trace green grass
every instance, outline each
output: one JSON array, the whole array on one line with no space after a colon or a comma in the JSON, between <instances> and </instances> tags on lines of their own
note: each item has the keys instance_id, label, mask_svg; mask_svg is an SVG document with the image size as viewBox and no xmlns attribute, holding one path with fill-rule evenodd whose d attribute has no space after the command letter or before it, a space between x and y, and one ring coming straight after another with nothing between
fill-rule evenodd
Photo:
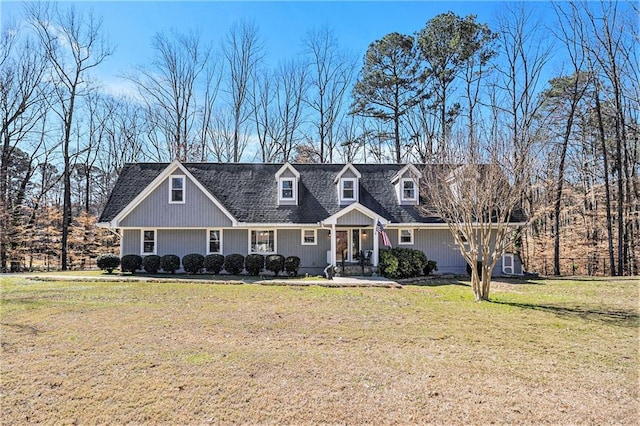
<instances>
[{"instance_id":1,"label":"green grass","mask_svg":"<svg viewBox=\"0 0 640 426\"><path fill-rule=\"evenodd\" d=\"M302 287L208 284L193 282L120 282L34 281L21 277L0 279L0 335L1 351L0 397L3 423L45 422L50 423L299 423L448 423L460 424L509 423L593 423L638 424L638 280L630 279L545 280L492 284L491 303L475 303L468 283L435 281L430 284L400 288L328 288L312 285Z\"/></svg>"}]
</instances>

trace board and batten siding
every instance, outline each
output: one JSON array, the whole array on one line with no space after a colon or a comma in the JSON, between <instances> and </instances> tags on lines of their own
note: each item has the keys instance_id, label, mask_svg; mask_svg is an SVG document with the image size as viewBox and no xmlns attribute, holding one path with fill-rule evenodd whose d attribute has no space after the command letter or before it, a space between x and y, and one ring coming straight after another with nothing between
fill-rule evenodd
<instances>
[{"instance_id":1,"label":"board and batten siding","mask_svg":"<svg viewBox=\"0 0 640 426\"><path fill-rule=\"evenodd\" d=\"M175 204L169 203L169 178L163 182L124 218L120 222L121 227L159 227L163 228L170 227L182 228L207 227L211 228L231 226L231 221L188 177L185 177L185 204Z\"/></svg>"},{"instance_id":2,"label":"board and batten siding","mask_svg":"<svg viewBox=\"0 0 640 426\"><path fill-rule=\"evenodd\" d=\"M140 229L126 229L122 231L121 242L121 254L122 256L130 254L141 254L141 233Z\"/></svg>"},{"instance_id":3,"label":"board and batten siding","mask_svg":"<svg viewBox=\"0 0 640 426\"><path fill-rule=\"evenodd\" d=\"M291 256L298 256L300 259L300 273L320 274L327 265L327 251L331 249L331 242L329 236L329 231L325 229L318 229L316 239L317 245L302 245L301 229L279 229L277 233L277 253L286 257Z\"/></svg>"},{"instance_id":4,"label":"board and batten siding","mask_svg":"<svg viewBox=\"0 0 640 426\"><path fill-rule=\"evenodd\" d=\"M233 254L239 254L246 256L248 252L248 229L224 229L222 238L223 246L222 245L224 255Z\"/></svg>"},{"instance_id":5,"label":"board and batten siding","mask_svg":"<svg viewBox=\"0 0 640 426\"><path fill-rule=\"evenodd\" d=\"M355 227L364 226L373 226L373 220L368 216L357 210L354 210L348 213L347 213L342 216L337 218L337 225L343 226L344 225L357 226Z\"/></svg>"}]
</instances>

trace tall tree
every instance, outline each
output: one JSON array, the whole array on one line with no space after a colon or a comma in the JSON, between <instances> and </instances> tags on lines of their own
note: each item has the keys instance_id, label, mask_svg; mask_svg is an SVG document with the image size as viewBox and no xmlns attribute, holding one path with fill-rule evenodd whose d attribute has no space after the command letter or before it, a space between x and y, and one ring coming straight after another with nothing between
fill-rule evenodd
<instances>
[{"instance_id":1,"label":"tall tree","mask_svg":"<svg viewBox=\"0 0 640 426\"><path fill-rule=\"evenodd\" d=\"M253 22L247 21L241 21L233 24L225 39L222 48L227 66L228 80L226 85L230 98L229 102L231 109L233 124L232 133L233 151L233 161L238 162L242 154L242 142L245 123L251 116L249 96L252 92L250 86L253 76L264 56L264 44L259 34L258 26Z\"/></svg>"},{"instance_id":2,"label":"tall tree","mask_svg":"<svg viewBox=\"0 0 640 426\"><path fill-rule=\"evenodd\" d=\"M339 48L338 41L331 30L326 25L317 29L308 31L303 41L306 53L309 58L310 76L310 86L307 101L310 107L315 113L311 120L317 131L318 145L317 150L320 163L333 162L333 153L336 142L336 124L341 116L347 91L352 82L356 64L351 55Z\"/></svg>"},{"instance_id":3,"label":"tall tree","mask_svg":"<svg viewBox=\"0 0 640 426\"><path fill-rule=\"evenodd\" d=\"M351 109L351 113L380 120L384 122L391 122L393 126L394 156L397 163L402 163L403 153L401 139L401 119L415 105L428 95L421 69L415 42L413 37L395 33L391 33L371 44L366 53L362 69L353 89L353 96L354 100Z\"/></svg>"},{"instance_id":4,"label":"tall tree","mask_svg":"<svg viewBox=\"0 0 640 426\"><path fill-rule=\"evenodd\" d=\"M63 182L64 190L61 235L61 269L67 270L67 256L69 228L72 219L71 188L72 153L70 147L76 109L77 98L85 95L88 84L88 72L102 63L112 52L101 31L102 22L91 13L85 15L77 12L72 6L65 10L60 10L57 4L42 3L38 2L27 5L27 12L31 24L51 65L51 77L54 82L56 95L55 111L61 120L63 131L61 141L63 164Z\"/></svg>"},{"instance_id":5,"label":"tall tree","mask_svg":"<svg viewBox=\"0 0 640 426\"><path fill-rule=\"evenodd\" d=\"M446 147L449 131L452 123L459 113L461 106L459 102L450 103L452 85L456 77L465 69L469 90L477 75L474 77L474 68L484 66L493 54L488 43L494 39L493 34L486 24L480 24L476 22L476 15L470 15L463 18L450 11L436 16L427 22L424 28L417 33L419 47L423 58L427 64L427 73L433 83L434 107L439 113L440 140L439 141L440 149ZM473 96L468 96L469 103L473 101Z\"/></svg>"},{"instance_id":6,"label":"tall tree","mask_svg":"<svg viewBox=\"0 0 640 426\"><path fill-rule=\"evenodd\" d=\"M154 56L149 66L138 67L135 72L125 77L134 82L147 107L149 123L155 131L161 134L160 143L164 142L164 146L159 146L158 150L170 153L171 159L185 161L200 157L194 152L199 150L200 145L195 144L196 136L197 97L198 85L204 77L210 77L207 69L211 55L211 47L202 44L199 34L195 33L181 34L173 31L169 33L160 32L154 35L152 44Z\"/></svg>"}]
</instances>

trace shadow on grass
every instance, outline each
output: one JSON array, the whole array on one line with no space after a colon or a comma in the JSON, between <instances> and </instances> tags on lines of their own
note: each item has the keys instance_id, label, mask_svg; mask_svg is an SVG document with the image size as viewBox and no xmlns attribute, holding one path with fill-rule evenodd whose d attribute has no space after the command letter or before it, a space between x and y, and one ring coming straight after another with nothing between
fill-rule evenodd
<instances>
[{"instance_id":1,"label":"shadow on grass","mask_svg":"<svg viewBox=\"0 0 640 426\"><path fill-rule=\"evenodd\" d=\"M619 326L628 327L637 327L640 321L640 317L637 312L630 310L606 310L594 309L583 307L571 307L551 305L534 304L500 301L492 301L492 303L511 306L524 309L528 309L551 313L564 318L578 318L590 321L596 321Z\"/></svg>"}]
</instances>

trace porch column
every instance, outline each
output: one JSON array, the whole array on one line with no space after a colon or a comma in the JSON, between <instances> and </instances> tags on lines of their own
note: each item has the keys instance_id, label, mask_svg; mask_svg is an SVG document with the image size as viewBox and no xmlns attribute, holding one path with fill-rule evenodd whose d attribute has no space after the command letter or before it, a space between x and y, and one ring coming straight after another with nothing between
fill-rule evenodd
<instances>
[{"instance_id":1,"label":"porch column","mask_svg":"<svg viewBox=\"0 0 640 426\"><path fill-rule=\"evenodd\" d=\"M379 218L376 218L374 223L373 230L374 228L373 235L373 247L372 262L372 266L376 267L378 266L379 254L379 236L377 230L377 225Z\"/></svg>"},{"instance_id":2,"label":"porch column","mask_svg":"<svg viewBox=\"0 0 640 426\"><path fill-rule=\"evenodd\" d=\"M337 263L336 256L336 229L335 224L332 224L331 231L331 255L330 253L331 264L335 267Z\"/></svg>"}]
</instances>

